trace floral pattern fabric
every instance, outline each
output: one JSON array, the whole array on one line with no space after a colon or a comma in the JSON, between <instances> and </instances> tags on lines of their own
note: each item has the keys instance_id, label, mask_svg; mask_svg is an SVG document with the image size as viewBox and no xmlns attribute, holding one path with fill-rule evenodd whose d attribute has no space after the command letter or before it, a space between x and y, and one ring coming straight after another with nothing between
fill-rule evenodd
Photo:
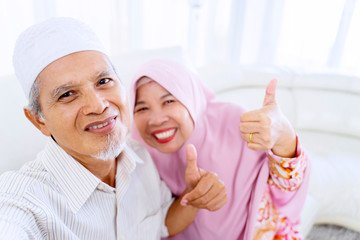
<instances>
[{"instance_id":1,"label":"floral pattern fabric","mask_svg":"<svg viewBox=\"0 0 360 240\"><path fill-rule=\"evenodd\" d=\"M303 240L300 234L296 229L294 225L284 216L278 213L272 202L269 188L274 187L278 188L285 192L295 191L302 183L306 165L303 149L298 144L298 148L300 153L296 158L284 158L278 157L268 152L268 156L270 163L270 176L268 181L268 185L261 200L257 215L257 221L255 225L255 232L253 240Z\"/></svg>"}]
</instances>

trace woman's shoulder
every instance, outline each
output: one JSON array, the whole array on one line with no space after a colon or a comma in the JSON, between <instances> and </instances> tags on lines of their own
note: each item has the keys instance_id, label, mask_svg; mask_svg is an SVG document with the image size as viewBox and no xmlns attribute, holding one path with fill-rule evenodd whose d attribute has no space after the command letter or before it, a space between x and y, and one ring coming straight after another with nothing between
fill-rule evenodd
<instances>
[{"instance_id":1,"label":"woman's shoulder","mask_svg":"<svg viewBox=\"0 0 360 240\"><path fill-rule=\"evenodd\" d=\"M210 103L208 110L209 114L219 120L221 119L227 122L230 122L235 121L239 123L240 119L240 115L245 112L246 112L246 109L242 106L238 104L227 102L218 101L216 102Z\"/></svg>"}]
</instances>

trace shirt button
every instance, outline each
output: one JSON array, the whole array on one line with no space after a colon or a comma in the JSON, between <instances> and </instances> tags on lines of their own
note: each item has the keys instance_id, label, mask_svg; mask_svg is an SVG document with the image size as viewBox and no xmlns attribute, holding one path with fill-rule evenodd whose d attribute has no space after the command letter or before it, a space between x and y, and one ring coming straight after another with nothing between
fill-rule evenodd
<instances>
[{"instance_id":1,"label":"shirt button","mask_svg":"<svg viewBox=\"0 0 360 240\"><path fill-rule=\"evenodd\" d=\"M103 191L104 191L104 186L102 185L98 185L97 189Z\"/></svg>"}]
</instances>

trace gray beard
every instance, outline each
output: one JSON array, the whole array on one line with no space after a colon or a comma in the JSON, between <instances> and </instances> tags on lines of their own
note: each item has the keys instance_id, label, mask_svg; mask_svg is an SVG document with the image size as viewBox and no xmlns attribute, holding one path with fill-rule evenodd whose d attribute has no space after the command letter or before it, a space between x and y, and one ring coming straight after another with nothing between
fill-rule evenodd
<instances>
[{"instance_id":1,"label":"gray beard","mask_svg":"<svg viewBox=\"0 0 360 240\"><path fill-rule=\"evenodd\" d=\"M113 134L108 134L107 137L106 145L105 149L101 150L99 153L92 155L92 157L103 161L112 160L118 157L123 150L125 146L126 141L128 137L122 132L120 137L118 138L111 135Z\"/></svg>"}]
</instances>

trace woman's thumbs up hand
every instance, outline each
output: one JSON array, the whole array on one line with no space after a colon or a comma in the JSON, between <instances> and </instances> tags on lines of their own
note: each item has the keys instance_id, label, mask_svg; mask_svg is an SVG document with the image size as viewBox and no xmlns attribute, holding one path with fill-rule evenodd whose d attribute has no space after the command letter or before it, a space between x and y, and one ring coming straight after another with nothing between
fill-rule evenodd
<instances>
[{"instance_id":1,"label":"woman's thumbs up hand","mask_svg":"<svg viewBox=\"0 0 360 240\"><path fill-rule=\"evenodd\" d=\"M274 154L283 157L294 157L296 152L296 134L294 129L288 120L281 111L276 101L276 89L278 81L277 79L272 79L267 86L262 107L259 109L243 113L240 117L240 122L239 129L244 140L248 142L248 147L253 150L259 151L272 150Z\"/></svg>"}]
</instances>

